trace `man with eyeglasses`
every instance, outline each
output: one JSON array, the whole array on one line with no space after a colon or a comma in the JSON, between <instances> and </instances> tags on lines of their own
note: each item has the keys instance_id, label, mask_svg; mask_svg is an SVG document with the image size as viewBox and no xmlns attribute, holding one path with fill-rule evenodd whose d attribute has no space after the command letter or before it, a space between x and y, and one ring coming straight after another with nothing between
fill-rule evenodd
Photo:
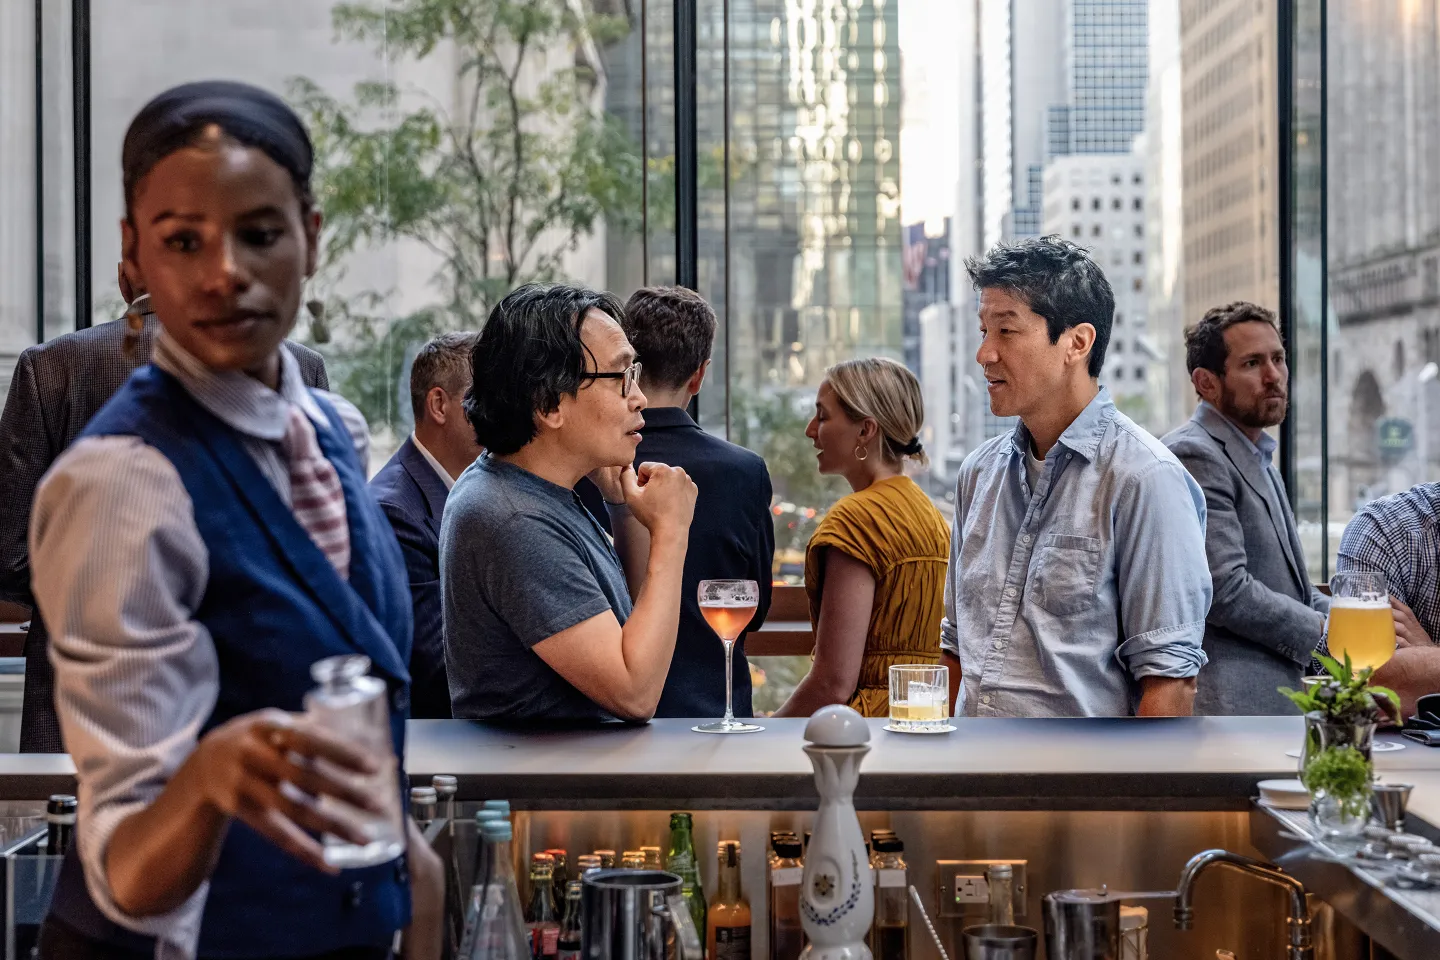
<instances>
[{"instance_id":1,"label":"man with eyeglasses","mask_svg":"<svg viewBox=\"0 0 1440 960\"><path fill-rule=\"evenodd\" d=\"M530 284L513 291L494 308L472 351L472 385L464 407L485 454L456 481L443 514L440 551L446 660L454 717L493 720L644 720L655 714L675 646L684 563L697 489L683 469L652 463L632 467L644 423L645 397L638 383L640 364L619 323L624 308L613 295L571 286ZM614 536L613 545L573 489L588 475L607 501Z\"/></svg>"}]
</instances>

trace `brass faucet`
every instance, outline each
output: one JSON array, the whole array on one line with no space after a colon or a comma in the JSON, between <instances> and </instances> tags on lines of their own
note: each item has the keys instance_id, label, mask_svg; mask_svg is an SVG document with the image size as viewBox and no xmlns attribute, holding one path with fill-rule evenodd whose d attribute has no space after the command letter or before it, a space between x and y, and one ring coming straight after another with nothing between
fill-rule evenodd
<instances>
[{"instance_id":1,"label":"brass faucet","mask_svg":"<svg viewBox=\"0 0 1440 960\"><path fill-rule=\"evenodd\" d=\"M1194 911L1192 904L1193 887L1200 874L1213 864L1226 865L1287 889L1289 896L1287 927L1289 937L1288 960L1315 960L1312 929L1304 885L1295 878L1285 873L1277 866L1219 849L1211 849L1200 853L1190 859L1184 868L1177 888L1174 915L1175 927L1180 930L1189 930L1193 927Z\"/></svg>"}]
</instances>

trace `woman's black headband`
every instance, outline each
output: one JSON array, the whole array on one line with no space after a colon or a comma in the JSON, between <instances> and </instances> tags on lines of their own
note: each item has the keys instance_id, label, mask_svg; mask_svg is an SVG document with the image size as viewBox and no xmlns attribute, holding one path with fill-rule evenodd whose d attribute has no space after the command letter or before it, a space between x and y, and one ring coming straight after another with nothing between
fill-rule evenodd
<instances>
[{"instance_id":1,"label":"woman's black headband","mask_svg":"<svg viewBox=\"0 0 1440 960\"><path fill-rule=\"evenodd\" d=\"M314 149L303 122L285 102L267 91L242 83L227 81L203 81L174 87L153 98L132 120L123 144L122 163L125 196L128 208L139 181L167 156L190 144L198 131L213 123L234 140L259 150L290 173L304 201L309 201Z\"/></svg>"}]
</instances>

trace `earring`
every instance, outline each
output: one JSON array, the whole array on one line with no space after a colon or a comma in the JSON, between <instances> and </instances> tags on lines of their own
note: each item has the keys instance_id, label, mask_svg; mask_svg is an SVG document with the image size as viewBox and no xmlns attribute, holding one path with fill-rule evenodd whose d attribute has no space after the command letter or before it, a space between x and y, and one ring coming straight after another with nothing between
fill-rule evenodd
<instances>
[{"instance_id":1,"label":"earring","mask_svg":"<svg viewBox=\"0 0 1440 960\"><path fill-rule=\"evenodd\" d=\"M863 462L868 459L868 449L858 443L854 453L856 459Z\"/></svg>"},{"instance_id":2,"label":"earring","mask_svg":"<svg viewBox=\"0 0 1440 960\"><path fill-rule=\"evenodd\" d=\"M311 318L311 334L315 343L324 344L330 342L330 331L326 321L326 312L324 300L316 299L306 300L305 307Z\"/></svg>"},{"instance_id":3,"label":"earring","mask_svg":"<svg viewBox=\"0 0 1440 960\"><path fill-rule=\"evenodd\" d=\"M141 301L138 297L135 303L130 305L125 316L126 329L122 345L123 356L128 360L133 360L137 350L139 339L144 327L144 319L136 305Z\"/></svg>"}]
</instances>

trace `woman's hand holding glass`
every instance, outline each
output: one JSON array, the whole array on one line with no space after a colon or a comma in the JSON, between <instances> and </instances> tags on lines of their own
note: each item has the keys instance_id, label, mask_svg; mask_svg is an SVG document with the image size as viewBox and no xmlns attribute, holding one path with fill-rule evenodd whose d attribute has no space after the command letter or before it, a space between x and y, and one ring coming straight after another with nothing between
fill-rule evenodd
<instances>
[{"instance_id":1,"label":"woman's hand holding glass","mask_svg":"<svg viewBox=\"0 0 1440 960\"><path fill-rule=\"evenodd\" d=\"M303 715L276 710L263 710L239 716L210 731L199 742L188 763L195 765L206 802L226 816L238 819L299 860L330 874L339 870L326 863L321 842L310 834L332 834L363 845L370 840L347 820L323 812L316 800L325 794L361 810L382 812L381 799L368 794L359 784L379 770L377 763L358 747L313 724L305 724ZM316 760L329 761L325 769Z\"/></svg>"}]
</instances>

